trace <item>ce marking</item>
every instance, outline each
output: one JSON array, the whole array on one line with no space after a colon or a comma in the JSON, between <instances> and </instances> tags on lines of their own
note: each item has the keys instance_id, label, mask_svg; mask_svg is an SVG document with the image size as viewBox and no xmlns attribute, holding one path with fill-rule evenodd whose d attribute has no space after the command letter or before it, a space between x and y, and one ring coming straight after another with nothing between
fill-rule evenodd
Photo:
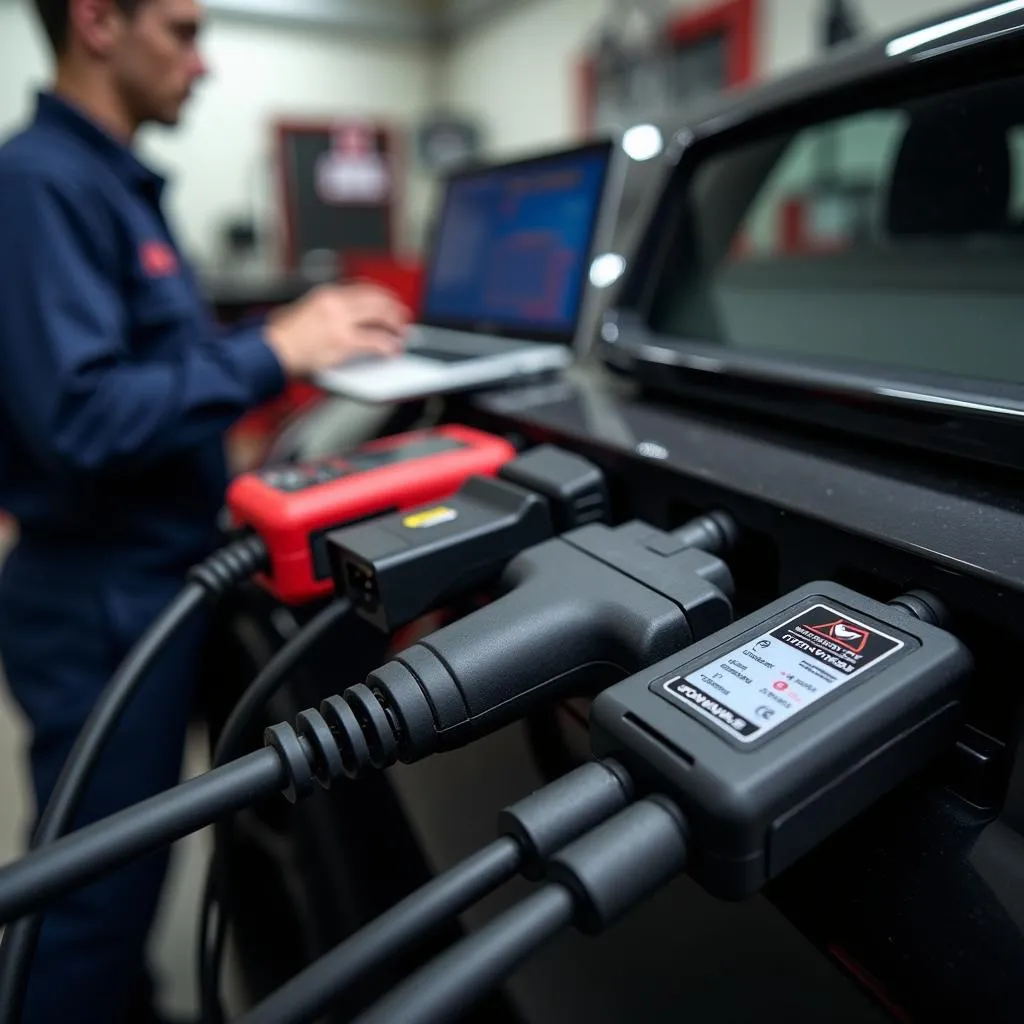
<instances>
[{"instance_id":1,"label":"ce marking","mask_svg":"<svg viewBox=\"0 0 1024 1024\"><path fill-rule=\"evenodd\" d=\"M766 706L762 706L757 708L755 713L757 717L764 721L771 721L777 714L776 710Z\"/></svg>"}]
</instances>

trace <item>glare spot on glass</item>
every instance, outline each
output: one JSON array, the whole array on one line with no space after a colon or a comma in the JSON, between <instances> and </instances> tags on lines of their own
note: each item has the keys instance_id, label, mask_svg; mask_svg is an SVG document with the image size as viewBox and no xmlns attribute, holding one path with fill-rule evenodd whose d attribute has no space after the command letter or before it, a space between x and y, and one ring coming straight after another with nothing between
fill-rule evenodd
<instances>
[{"instance_id":1,"label":"glare spot on glass","mask_svg":"<svg viewBox=\"0 0 1024 1024\"><path fill-rule=\"evenodd\" d=\"M619 339L620 333L618 325L612 322L607 322L602 325L601 331L602 339L609 343L616 343Z\"/></svg>"},{"instance_id":2,"label":"glare spot on glass","mask_svg":"<svg viewBox=\"0 0 1024 1024\"><path fill-rule=\"evenodd\" d=\"M659 128L652 124L640 124L629 129L624 133L622 141L622 148L629 157L638 162L644 162L656 158L664 151L664 138Z\"/></svg>"},{"instance_id":3,"label":"glare spot on glass","mask_svg":"<svg viewBox=\"0 0 1024 1024\"><path fill-rule=\"evenodd\" d=\"M626 268L626 260L618 253L606 253L595 258L590 269L590 282L596 288L601 289L608 288L621 278Z\"/></svg>"},{"instance_id":4,"label":"glare spot on glass","mask_svg":"<svg viewBox=\"0 0 1024 1024\"><path fill-rule=\"evenodd\" d=\"M896 56L951 35L971 28L1004 15L1024 10L1024 0L1009 0L981 10L950 19L893 39L886 45L886 54L891 57Z\"/></svg>"},{"instance_id":5,"label":"glare spot on glass","mask_svg":"<svg viewBox=\"0 0 1024 1024\"><path fill-rule=\"evenodd\" d=\"M669 453L667 449L661 445L653 442L643 442L637 445L636 450L637 454L642 457L662 461L668 459Z\"/></svg>"}]
</instances>

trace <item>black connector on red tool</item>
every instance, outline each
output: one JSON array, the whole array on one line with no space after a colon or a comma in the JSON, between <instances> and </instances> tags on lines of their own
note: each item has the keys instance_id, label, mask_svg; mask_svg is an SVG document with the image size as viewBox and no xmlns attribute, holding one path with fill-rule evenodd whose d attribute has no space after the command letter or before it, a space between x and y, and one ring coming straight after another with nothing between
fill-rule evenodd
<instances>
[{"instance_id":1,"label":"black connector on red tool","mask_svg":"<svg viewBox=\"0 0 1024 1024\"><path fill-rule=\"evenodd\" d=\"M359 614L384 632L393 632L449 601L497 579L512 557L564 531L604 520L607 514L607 495L603 473L587 460L544 444L504 465L494 477L471 477L457 494L443 501L335 531L326 538L336 593L349 599Z\"/></svg>"},{"instance_id":2,"label":"black connector on red tool","mask_svg":"<svg viewBox=\"0 0 1024 1024\"><path fill-rule=\"evenodd\" d=\"M517 454L514 447L502 438L467 427L448 425L380 439L338 456L307 463L273 466L241 475L233 481L226 497L231 524L237 529L250 531L260 538L267 555L257 581L281 601L294 605L326 597L334 591L326 538L333 529L442 499L456 492L470 477L490 477Z\"/></svg>"}]
</instances>

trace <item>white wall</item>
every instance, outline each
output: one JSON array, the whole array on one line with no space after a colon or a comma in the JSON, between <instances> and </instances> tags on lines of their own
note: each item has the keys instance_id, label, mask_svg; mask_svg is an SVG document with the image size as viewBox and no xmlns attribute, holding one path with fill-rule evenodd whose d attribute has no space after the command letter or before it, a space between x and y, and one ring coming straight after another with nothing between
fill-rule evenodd
<instances>
[{"instance_id":1,"label":"white wall","mask_svg":"<svg viewBox=\"0 0 1024 1024\"><path fill-rule=\"evenodd\" d=\"M271 122L278 117L312 118L351 114L376 117L395 125L407 150L408 129L429 106L436 91L433 57L427 48L414 44L387 44L299 27L278 27L213 18L204 45L214 74L199 92L179 130L148 132L142 144L149 159L173 179L168 201L183 244L204 264L214 259L219 227L225 217L255 210L263 222L276 208L271 158ZM30 13L28 0L0 0L0 134L5 134L30 115L34 90L48 78L50 60ZM414 169L413 154L406 152L407 192L403 206L403 241L417 243L430 190Z\"/></svg>"},{"instance_id":2,"label":"white wall","mask_svg":"<svg viewBox=\"0 0 1024 1024\"><path fill-rule=\"evenodd\" d=\"M578 64L606 7L606 0L525 0L466 37L453 47L445 69L444 94L446 104L478 118L487 128L490 151L496 155L560 144L577 136L580 126ZM792 70L818 57L817 36L822 0L759 0L754 62L759 76L766 77ZM957 6L957 0L859 0L858 7L873 31L882 32ZM670 0L679 10L708 6L708 0Z\"/></svg>"}]
</instances>

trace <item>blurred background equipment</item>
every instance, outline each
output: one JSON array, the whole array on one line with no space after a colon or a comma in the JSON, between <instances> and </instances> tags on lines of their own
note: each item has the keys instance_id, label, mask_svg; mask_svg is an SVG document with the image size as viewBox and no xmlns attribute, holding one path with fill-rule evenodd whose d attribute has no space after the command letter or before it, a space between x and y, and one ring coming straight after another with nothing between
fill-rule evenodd
<instances>
[{"instance_id":1,"label":"blurred background equipment","mask_svg":"<svg viewBox=\"0 0 1024 1024\"><path fill-rule=\"evenodd\" d=\"M666 0L609 0L604 18L595 31L584 60L582 75L584 125L590 131L622 131L639 122L670 117L681 118L691 103L748 81L753 76L755 0L732 0L701 5L683 5Z\"/></svg>"},{"instance_id":2,"label":"blurred background equipment","mask_svg":"<svg viewBox=\"0 0 1024 1024\"><path fill-rule=\"evenodd\" d=\"M443 176L460 170L472 164L480 158L483 142L481 126L471 119L445 112L430 114L417 128L417 147L418 157L422 165L429 173Z\"/></svg>"},{"instance_id":3,"label":"blurred background equipment","mask_svg":"<svg viewBox=\"0 0 1024 1024\"><path fill-rule=\"evenodd\" d=\"M824 30L824 42L826 48L832 48L857 38L862 32L862 20L853 0L826 0L825 5Z\"/></svg>"},{"instance_id":4,"label":"blurred background equipment","mask_svg":"<svg viewBox=\"0 0 1024 1024\"><path fill-rule=\"evenodd\" d=\"M615 287L628 267L627 258L634 245L637 226L645 222L651 204L656 200L668 166L662 156L679 139L696 104L726 90L752 81L755 69L755 34L762 5L756 0L717 0L707 3L681 3L676 0L606 0L601 20L591 34L579 69L580 107L583 132L606 132L620 139L624 158L616 183L610 229L601 240L602 250L591 271L592 296L589 304L586 330L594 336L603 311L615 299Z\"/></svg>"}]
</instances>

